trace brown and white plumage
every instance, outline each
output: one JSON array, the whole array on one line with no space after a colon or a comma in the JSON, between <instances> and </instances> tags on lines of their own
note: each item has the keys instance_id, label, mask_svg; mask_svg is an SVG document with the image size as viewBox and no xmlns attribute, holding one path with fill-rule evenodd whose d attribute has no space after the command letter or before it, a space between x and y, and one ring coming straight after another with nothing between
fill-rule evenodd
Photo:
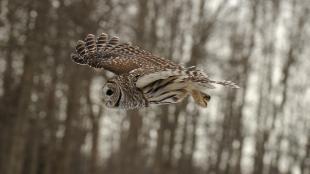
<instances>
[{"instance_id":1,"label":"brown and white plumage","mask_svg":"<svg viewBox=\"0 0 310 174\"><path fill-rule=\"evenodd\" d=\"M126 109L130 109L146 107L150 105L157 105L182 102L181 101L189 95L193 97L195 102L202 107L207 107L210 96L204 92L210 88L214 88L213 84L218 84L234 88L239 88L236 84L230 81L216 81L212 80L203 72L194 67L186 68L179 65L167 59L162 58L140 48L127 43L120 43L119 38L115 37L109 38L108 34L102 33L97 39L91 33L86 37L84 41L78 41L76 47L76 52L72 54L72 60L78 64L87 65L94 68L102 68L112 72L118 75L108 80L103 89L103 96L105 103L108 107L114 107Z\"/></svg>"},{"instance_id":2,"label":"brown and white plumage","mask_svg":"<svg viewBox=\"0 0 310 174\"><path fill-rule=\"evenodd\" d=\"M72 54L72 59L77 63L82 64L86 64L92 67L97 68L103 68L112 72L118 75L121 74L130 72L132 70L139 68L145 68L147 67L152 68L156 67L161 68L176 68L180 66L168 60L154 55L149 52L132 45L128 43L119 43L119 38L114 36L115 37L108 38L108 34L103 33L96 39L94 35L90 34L85 38L85 41L78 41L76 48L77 54Z\"/></svg>"}]
</instances>

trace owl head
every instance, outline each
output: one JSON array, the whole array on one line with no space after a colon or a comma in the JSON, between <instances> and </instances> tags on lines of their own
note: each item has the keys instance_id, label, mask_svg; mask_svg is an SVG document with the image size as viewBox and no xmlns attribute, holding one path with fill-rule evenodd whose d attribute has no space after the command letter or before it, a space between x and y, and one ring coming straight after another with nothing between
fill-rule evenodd
<instances>
[{"instance_id":1,"label":"owl head","mask_svg":"<svg viewBox=\"0 0 310 174\"><path fill-rule=\"evenodd\" d=\"M134 80L127 75L121 75L110 79L107 82L104 86L102 90L103 101L106 106L110 108L131 109L139 108L144 107L147 105L147 101L144 97L143 92L134 85L136 84L131 81Z\"/></svg>"}]
</instances>

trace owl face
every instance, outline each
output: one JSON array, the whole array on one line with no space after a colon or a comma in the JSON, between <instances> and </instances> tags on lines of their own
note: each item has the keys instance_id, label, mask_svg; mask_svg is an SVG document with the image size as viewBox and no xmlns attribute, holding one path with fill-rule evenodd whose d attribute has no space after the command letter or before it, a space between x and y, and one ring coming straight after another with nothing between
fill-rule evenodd
<instances>
[{"instance_id":1,"label":"owl face","mask_svg":"<svg viewBox=\"0 0 310 174\"><path fill-rule=\"evenodd\" d=\"M132 81L133 80L127 77L129 76L116 76L116 77L109 79L109 80L104 86L102 90L103 100L105 105L110 108L131 109L139 108L147 106L147 102L144 97L142 91L137 88Z\"/></svg>"},{"instance_id":2,"label":"owl face","mask_svg":"<svg viewBox=\"0 0 310 174\"><path fill-rule=\"evenodd\" d=\"M104 104L108 107L112 108L115 107L119 107L121 103L120 104L122 97L122 92L119 86L114 82L107 82L103 88L103 98Z\"/></svg>"}]
</instances>

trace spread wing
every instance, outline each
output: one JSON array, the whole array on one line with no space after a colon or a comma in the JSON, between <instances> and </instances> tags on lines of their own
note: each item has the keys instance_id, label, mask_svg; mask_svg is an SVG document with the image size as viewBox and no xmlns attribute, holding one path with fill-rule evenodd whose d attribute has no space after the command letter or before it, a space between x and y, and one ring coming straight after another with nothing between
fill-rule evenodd
<instances>
[{"instance_id":1,"label":"spread wing","mask_svg":"<svg viewBox=\"0 0 310 174\"><path fill-rule=\"evenodd\" d=\"M220 81L210 79L207 74L200 70L195 67L188 68L171 69L151 70L150 71L146 73L138 73L141 75L137 79L136 86L144 91L157 91L161 88L165 88L169 86L168 90L175 90L181 88L186 88L189 90L195 90L204 91L215 88L214 84L217 84L232 88L238 88L240 87L233 82L224 80ZM137 72L139 69L131 71L134 75L136 70Z\"/></svg>"},{"instance_id":2,"label":"spread wing","mask_svg":"<svg viewBox=\"0 0 310 174\"><path fill-rule=\"evenodd\" d=\"M132 46L131 44L127 43L120 43L119 38L114 36L110 38L107 34L103 33L96 39L94 35L90 34L86 37L84 41L79 40L75 48L75 53L72 53L71 57L74 62L80 64L84 65L88 65L94 68L102 68L112 72L118 75L122 74L127 73L135 69L141 68L145 69L154 68L164 68L173 69L181 67L170 60L160 57L156 56L151 53L136 46Z\"/></svg>"},{"instance_id":3,"label":"spread wing","mask_svg":"<svg viewBox=\"0 0 310 174\"><path fill-rule=\"evenodd\" d=\"M227 87L234 88L239 88L236 84L230 81L217 81L209 79L208 75L202 71L193 67L189 68L169 69L154 70L150 69L150 71L144 74L138 73L141 74L137 77L136 86L138 88L142 91L146 99L152 104L160 104L177 103L181 101L190 94L192 95L196 103L201 106L206 107L209 100L210 100L210 96L204 92L208 90L216 87L212 84L219 84ZM134 73L140 69L131 71L133 75Z\"/></svg>"}]
</instances>

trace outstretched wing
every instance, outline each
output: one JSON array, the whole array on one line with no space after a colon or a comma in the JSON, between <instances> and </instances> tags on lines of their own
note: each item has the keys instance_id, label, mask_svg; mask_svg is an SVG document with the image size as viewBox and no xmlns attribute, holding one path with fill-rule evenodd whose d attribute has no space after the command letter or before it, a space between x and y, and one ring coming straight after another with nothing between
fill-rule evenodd
<instances>
[{"instance_id":1,"label":"outstretched wing","mask_svg":"<svg viewBox=\"0 0 310 174\"><path fill-rule=\"evenodd\" d=\"M122 74L127 73L135 69L141 68L145 69L154 68L171 68L173 69L181 67L170 60L160 57L156 56L151 53L136 46L132 46L131 44L127 43L120 43L119 38L114 36L110 38L107 34L103 33L96 39L94 35L90 34L86 37L84 41L79 40L75 48L76 52L71 55L72 60L78 64L87 65L91 67L98 68L103 68L114 73L118 75Z\"/></svg>"},{"instance_id":2,"label":"outstretched wing","mask_svg":"<svg viewBox=\"0 0 310 174\"><path fill-rule=\"evenodd\" d=\"M217 81L209 79L208 75L198 69L192 67L190 68L168 69L156 70L145 73L139 76L136 82L136 87L140 89L144 94L147 100L151 103L157 104L170 103L177 103L183 100L187 95L191 94L193 97L196 103L203 107L207 107L207 104L210 99L209 95L204 92L209 89L215 88L214 84L218 84L232 88L239 88L236 84L230 81Z\"/></svg>"}]
</instances>

